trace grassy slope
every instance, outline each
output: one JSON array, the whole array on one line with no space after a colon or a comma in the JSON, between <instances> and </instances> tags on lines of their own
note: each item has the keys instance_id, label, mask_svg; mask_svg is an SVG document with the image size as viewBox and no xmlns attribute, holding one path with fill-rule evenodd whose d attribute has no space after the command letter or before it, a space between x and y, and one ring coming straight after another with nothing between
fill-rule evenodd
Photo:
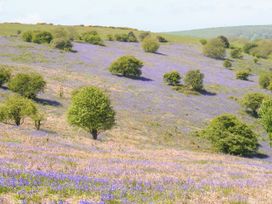
<instances>
[{"instance_id":1,"label":"grassy slope","mask_svg":"<svg viewBox=\"0 0 272 204\"><path fill-rule=\"evenodd\" d=\"M264 26L247 26L227 27L210 28L206 29L200 29L185 31L180 31L168 33L171 34L181 36L189 36L201 38L210 38L215 37L221 35L225 35L223 36L238 38L238 37L251 39L262 38L271 38L272 36L272 27L271 25L268 25Z\"/></svg>"},{"instance_id":2,"label":"grassy slope","mask_svg":"<svg viewBox=\"0 0 272 204\"><path fill-rule=\"evenodd\" d=\"M176 37L176 41L185 43L170 43L162 46L158 55L143 53L139 44L129 43L107 42L105 47L100 47L84 44L75 43L76 53L67 53L52 49L45 45L37 45L23 42L16 38L6 38L0 37L0 63L13 65L13 72L27 72L36 71L44 75L48 83L45 93L38 96L49 105L38 105L46 113L47 119L41 131L34 131L31 121L26 120L24 125L19 128L9 125L1 125L0 145L1 167L11 169L27 169L35 172L41 170L45 172L61 172L67 175L81 175L109 180L109 184L105 183L96 183L105 187L107 193L116 179L126 186L135 186L135 188L127 189L127 198L137 203L179 203L183 202L202 203L242 203L249 202L265 203L271 196L271 163L209 153L203 153L209 145L203 141L190 135L190 131L197 130L202 127L213 117L224 112L234 113L247 122L257 131L263 131L253 118L249 117L242 112L238 103L229 98L234 97L238 98L245 93L251 91L262 91L258 88L256 76L252 76L251 81L247 82L236 80L233 72L222 67L222 61L213 60L202 56L199 45L193 44L194 40ZM66 111L70 101L70 94L72 90L83 85L95 85L107 90L113 100L113 104L117 112L118 123L114 129L101 135L101 141L95 142L87 138L88 134L83 131L72 128L66 123ZM176 68L182 74L191 69L200 69L206 75L205 84L208 91L217 95L186 96L172 90L162 82L162 73ZM125 54L134 55L144 61L143 80L134 80L116 77L109 74L107 68L114 59ZM64 194L59 191L53 192L44 187L39 192L35 199L62 199L75 203L80 200L99 201L101 196L104 192L96 188L91 192L81 192L77 190ZM253 67L256 72L261 69L268 69L271 65L270 61L261 60L256 66L253 62L251 57L247 56L244 60L240 60L234 63L234 70L245 66ZM17 198L13 190L3 191L0 187L0 198L7 202ZM11 35L18 29L9 24L5 35ZM6 90L0 90L0 101L11 93ZM136 190L137 184L145 186L151 182L152 188ZM61 86L64 90L64 99L58 96ZM29 193L22 194L26 197L32 197ZM160 191L162 185L166 190ZM4 170L0 169L0 177ZM30 172L24 172L25 177ZM44 177L45 182L50 178ZM81 27L77 29L90 29Z\"/></svg>"}]
</instances>

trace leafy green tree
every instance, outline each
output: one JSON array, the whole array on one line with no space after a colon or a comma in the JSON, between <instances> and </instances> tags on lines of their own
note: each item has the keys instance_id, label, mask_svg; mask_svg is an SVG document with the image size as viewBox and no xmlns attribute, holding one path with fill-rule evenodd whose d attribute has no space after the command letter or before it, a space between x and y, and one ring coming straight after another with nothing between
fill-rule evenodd
<instances>
[{"instance_id":1,"label":"leafy green tree","mask_svg":"<svg viewBox=\"0 0 272 204\"><path fill-rule=\"evenodd\" d=\"M224 59L224 58L226 55L226 51L225 44L218 38L216 38L211 40L204 46L203 47L203 54L208 57L216 59Z\"/></svg>"},{"instance_id":2,"label":"leafy green tree","mask_svg":"<svg viewBox=\"0 0 272 204\"><path fill-rule=\"evenodd\" d=\"M253 154L257 151L258 147L258 142L257 135L245 124L241 122L233 115L227 114L223 114L213 119L206 129L205 129L199 134L211 141L212 145L213 145L214 149L220 152L236 155L247 156Z\"/></svg>"},{"instance_id":3,"label":"leafy green tree","mask_svg":"<svg viewBox=\"0 0 272 204\"><path fill-rule=\"evenodd\" d=\"M204 74L199 71L201 70L190 70L192 71L188 71L185 76L184 80L185 86L186 86L191 89L196 91L200 91L203 90L203 84Z\"/></svg>"},{"instance_id":4,"label":"leafy green tree","mask_svg":"<svg viewBox=\"0 0 272 204\"><path fill-rule=\"evenodd\" d=\"M104 43L102 39L98 34L96 31L90 31L92 32L87 32L82 34L81 39L82 40L85 42L89 43L90 44L102 46L104 46Z\"/></svg>"},{"instance_id":5,"label":"leafy green tree","mask_svg":"<svg viewBox=\"0 0 272 204\"><path fill-rule=\"evenodd\" d=\"M181 77L179 72L175 71L170 71L172 72L165 73L163 77L165 82L169 85L174 86L176 86L180 84Z\"/></svg>"},{"instance_id":6,"label":"leafy green tree","mask_svg":"<svg viewBox=\"0 0 272 204\"><path fill-rule=\"evenodd\" d=\"M269 99L264 100L259 110L259 114L261 122L264 127L268 133L269 134L270 142L271 147L272 145L272 102L271 98Z\"/></svg>"},{"instance_id":7,"label":"leafy green tree","mask_svg":"<svg viewBox=\"0 0 272 204\"><path fill-rule=\"evenodd\" d=\"M246 109L247 113L248 112L255 117L259 116L258 115L258 111L260 107L264 100L268 98L268 96L267 95L262 93L257 92L255 93L249 93L244 95L241 101L242 106Z\"/></svg>"},{"instance_id":8,"label":"leafy green tree","mask_svg":"<svg viewBox=\"0 0 272 204\"><path fill-rule=\"evenodd\" d=\"M94 140L96 140L99 132L110 129L114 126L115 122L115 112L112 107L109 98L103 91L96 87L83 87L78 90L73 94L72 99L72 103L69 109L68 114L68 122L72 125L79 127L87 131L92 135Z\"/></svg>"},{"instance_id":9,"label":"leafy green tree","mask_svg":"<svg viewBox=\"0 0 272 204\"><path fill-rule=\"evenodd\" d=\"M23 73L20 73L13 77L8 84L8 88L13 91L25 97L32 99L36 98L37 94L44 91L46 84L42 76L36 73L31 73L27 74Z\"/></svg>"},{"instance_id":10,"label":"leafy green tree","mask_svg":"<svg viewBox=\"0 0 272 204\"><path fill-rule=\"evenodd\" d=\"M143 62L132 56L124 56L119 58L114 62L113 62L109 68L109 70L112 74L123 75L121 76L132 77L138 77L142 75L141 69L143 66Z\"/></svg>"},{"instance_id":11,"label":"leafy green tree","mask_svg":"<svg viewBox=\"0 0 272 204\"><path fill-rule=\"evenodd\" d=\"M232 64L230 60L224 60L223 66L226 68L228 68L228 69L232 67Z\"/></svg>"},{"instance_id":12,"label":"leafy green tree","mask_svg":"<svg viewBox=\"0 0 272 204\"><path fill-rule=\"evenodd\" d=\"M250 75L250 71L248 70L240 70L236 72L236 79L244 80L248 80L248 78Z\"/></svg>"},{"instance_id":13,"label":"leafy green tree","mask_svg":"<svg viewBox=\"0 0 272 204\"><path fill-rule=\"evenodd\" d=\"M16 95L9 97L0 107L0 112L1 117L0 118L2 122L7 121L12 121L18 126L19 126L23 123L25 118L27 117L31 117L36 114L37 110L37 109L34 103L30 100L18 95Z\"/></svg>"},{"instance_id":14,"label":"leafy green tree","mask_svg":"<svg viewBox=\"0 0 272 204\"><path fill-rule=\"evenodd\" d=\"M243 57L242 50L240 48L236 48L230 51L232 52L230 53L232 58L237 59L242 59Z\"/></svg>"},{"instance_id":15,"label":"leafy green tree","mask_svg":"<svg viewBox=\"0 0 272 204\"><path fill-rule=\"evenodd\" d=\"M1 66L0 69L0 87L4 85L5 83L9 82L9 81L11 77L11 70L7 68L6 68L3 66Z\"/></svg>"},{"instance_id":16,"label":"leafy green tree","mask_svg":"<svg viewBox=\"0 0 272 204\"><path fill-rule=\"evenodd\" d=\"M230 48L230 44L228 38L224 36L218 36L217 38L221 40L224 45L225 48Z\"/></svg>"},{"instance_id":17,"label":"leafy green tree","mask_svg":"<svg viewBox=\"0 0 272 204\"><path fill-rule=\"evenodd\" d=\"M160 45L157 41L157 40L147 37L142 41L142 47L145 52L152 53L156 53L158 50L160 46Z\"/></svg>"}]
</instances>

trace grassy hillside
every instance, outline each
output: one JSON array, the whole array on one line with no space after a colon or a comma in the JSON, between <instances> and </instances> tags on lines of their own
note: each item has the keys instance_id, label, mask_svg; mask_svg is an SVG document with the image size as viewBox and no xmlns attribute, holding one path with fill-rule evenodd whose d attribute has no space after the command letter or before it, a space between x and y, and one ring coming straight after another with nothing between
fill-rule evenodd
<instances>
[{"instance_id":1,"label":"grassy hillside","mask_svg":"<svg viewBox=\"0 0 272 204\"><path fill-rule=\"evenodd\" d=\"M256 65L251 55L233 62L233 70L224 69L222 61L204 57L196 38L175 37L173 41L161 45L158 54L144 53L139 43L106 42L104 46L73 42L75 52L66 52L54 49L49 46L23 42L16 34L16 30L42 29L47 28L25 25L1 24L0 34L5 35L0 37L0 64L8 65L14 74L20 72L28 73L37 72L44 76L47 83L46 91L38 95L37 105L45 114L47 118L40 131L34 130L33 121L26 119L21 127L0 123L0 203L14 204L21 203L110 204L115 203L151 203L168 204L177 203L268 203L272 194L272 151L266 140L265 132L256 119L246 114L237 101L247 92L266 92L259 88L257 73L268 70L272 65L271 61L260 59ZM71 92L77 88L91 85L99 87L108 93L117 114L117 123L114 128L101 134L98 141L93 141L87 132L70 126L67 122L67 110L71 101ZM194 131L201 130L213 118L223 113L232 113L245 122L261 136L259 141L261 145L259 153L252 158L244 158L214 153L208 141L195 135ZM198 69L205 74L204 85L207 92L196 95L186 95L174 90L163 82L163 73L176 69L183 75L191 69ZM144 62L143 75L139 80L115 76L109 73L108 67L115 60L122 55L132 55ZM242 68L251 68L253 73L248 81L237 80L234 71ZM99 27L95 29L106 37L105 32L128 32L123 30ZM13 93L5 87L0 90L0 103ZM94 29L83 27L77 27L73 29ZM47 26L49 30L55 27L48 25L38 25Z\"/></svg>"},{"instance_id":2,"label":"grassy hillside","mask_svg":"<svg viewBox=\"0 0 272 204\"><path fill-rule=\"evenodd\" d=\"M270 25L266 25L262 26L246 26L226 27L211 28L205 29L200 29L185 31L180 31L168 33L171 34L181 36L188 36L202 38L210 38L222 35L232 38L245 38L254 40L255 39L271 39L272 37L272 26Z\"/></svg>"}]
</instances>

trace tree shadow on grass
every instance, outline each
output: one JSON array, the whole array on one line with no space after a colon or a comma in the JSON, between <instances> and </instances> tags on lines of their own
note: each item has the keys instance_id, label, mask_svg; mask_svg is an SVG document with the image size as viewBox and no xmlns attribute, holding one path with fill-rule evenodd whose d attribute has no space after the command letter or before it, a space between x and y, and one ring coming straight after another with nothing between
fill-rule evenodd
<instances>
[{"instance_id":1,"label":"tree shadow on grass","mask_svg":"<svg viewBox=\"0 0 272 204\"><path fill-rule=\"evenodd\" d=\"M34 100L34 101L40 104L45 105L53 106L58 107L63 105L59 102L54 100L46 99L37 98L35 99Z\"/></svg>"},{"instance_id":2,"label":"tree shadow on grass","mask_svg":"<svg viewBox=\"0 0 272 204\"><path fill-rule=\"evenodd\" d=\"M213 96L218 95L216 93L208 91L209 90L199 90L201 91L197 91L202 95L207 96Z\"/></svg>"},{"instance_id":3,"label":"tree shadow on grass","mask_svg":"<svg viewBox=\"0 0 272 204\"><path fill-rule=\"evenodd\" d=\"M216 94L216 93L205 90L206 89L200 90L195 90L191 89L184 85L177 85L172 88L177 91L186 95L198 95L211 96L215 96Z\"/></svg>"},{"instance_id":4,"label":"tree shadow on grass","mask_svg":"<svg viewBox=\"0 0 272 204\"><path fill-rule=\"evenodd\" d=\"M246 158L255 159L266 159L270 157L270 156L267 155L263 153L257 152L256 153L248 156L246 156Z\"/></svg>"},{"instance_id":5,"label":"tree shadow on grass","mask_svg":"<svg viewBox=\"0 0 272 204\"><path fill-rule=\"evenodd\" d=\"M141 77L129 76L115 75L117 76L121 78L121 77L124 78L128 78L134 80L145 81L149 82L147 81L154 81L152 79L140 76Z\"/></svg>"}]
</instances>

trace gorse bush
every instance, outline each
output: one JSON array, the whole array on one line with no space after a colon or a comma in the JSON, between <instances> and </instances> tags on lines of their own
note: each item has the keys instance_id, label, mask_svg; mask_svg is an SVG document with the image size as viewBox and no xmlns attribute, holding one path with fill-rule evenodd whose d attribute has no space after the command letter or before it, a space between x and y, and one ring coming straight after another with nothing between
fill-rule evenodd
<instances>
[{"instance_id":1,"label":"gorse bush","mask_svg":"<svg viewBox=\"0 0 272 204\"><path fill-rule=\"evenodd\" d=\"M230 53L232 58L238 59L242 59L243 57L242 50L240 48L236 48L230 51L232 52Z\"/></svg>"},{"instance_id":2,"label":"gorse bush","mask_svg":"<svg viewBox=\"0 0 272 204\"><path fill-rule=\"evenodd\" d=\"M109 68L109 70L112 74L123 75L121 76L132 77L138 77L142 75L141 69L143 66L143 62L132 56L125 56L121 57L114 62L113 62Z\"/></svg>"},{"instance_id":3,"label":"gorse bush","mask_svg":"<svg viewBox=\"0 0 272 204\"><path fill-rule=\"evenodd\" d=\"M11 70L7 68L3 67L5 66L0 66L0 87L4 85L6 83L10 81L11 75Z\"/></svg>"},{"instance_id":4,"label":"gorse bush","mask_svg":"<svg viewBox=\"0 0 272 204\"><path fill-rule=\"evenodd\" d=\"M32 32L31 31L27 31L22 34L22 39L26 42L32 42Z\"/></svg>"},{"instance_id":5,"label":"gorse bush","mask_svg":"<svg viewBox=\"0 0 272 204\"><path fill-rule=\"evenodd\" d=\"M228 68L228 69L232 67L232 64L230 60L224 60L223 66L226 68Z\"/></svg>"},{"instance_id":6,"label":"gorse bush","mask_svg":"<svg viewBox=\"0 0 272 204\"><path fill-rule=\"evenodd\" d=\"M113 35L109 34L107 36L107 40L110 41L114 41L114 39Z\"/></svg>"},{"instance_id":7,"label":"gorse bush","mask_svg":"<svg viewBox=\"0 0 272 204\"><path fill-rule=\"evenodd\" d=\"M257 135L245 124L239 121L235 116L229 114L225 114L217 117L211 121L207 128L199 134L210 140L215 150L225 153L236 155L247 156L253 154L257 151L258 147L258 142Z\"/></svg>"},{"instance_id":8,"label":"gorse bush","mask_svg":"<svg viewBox=\"0 0 272 204\"><path fill-rule=\"evenodd\" d=\"M259 112L260 119L262 124L268 133L269 134L270 142L271 147L272 145L272 100L271 98L267 98L269 99L264 100L260 108L258 114Z\"/></svg>"},{"instance_id":9,"label":"gorse bush","mask_svg":"<svg viewBox=\"0 0 272 204\"><path fill-rule=\"evenodd\" d=\"M250 71L248 70L240 70L236 72L236 79L244 80L248 80L248 78L250 75Z\"/></svg>"},{"instance_id":10,"label":"gorse bush","mask_svg":"<svg viewBox=\"0 0 272 204\"><path fill-rule=\"evenodd\" d=\"M250 54L251 54L256 57L260 58L264 58L265 59L269 58L272 52L272 41L270 40L260 40L255 43L258 45L250 49Z\"/></svg>"},{"instance_id":11,"label":"gorse bush","mask_svg":"<svg viewBox=\"0 0 272 204\"><path fill-rule=\"evenodd\" d=\"M79 38L85 42L89 43L90 44L104 46L104 43L102 39L98 34L96 31L93 31L89 32L83 33L81 37Z\"/></svg>"},{"instance_id":12,"label":"gorse bush","mask_svg":"<svg viewBox=\"0 0 272 204\"><path fill-rule=\"evenodd\" d=\"M47 43L48 44L53 40L53 36L50 32L44 31L36 31L32 32L32 42L39 44Z\"/></svg>"},{"instance_id":13,"label":"gorse bush","mask_svg":"<svg viewBox=\"0 0 272 204\"><path fill-rule=\"evenodd\" d=\"M128 33L128 42L138 42L137 38L133 32L132 31Z\"/></svg>"},{"instance_id":14,"label":"gorse bush","mask_svg":"<svg viewBox=\"0 0 272 204\"><path fill-rule=\"evenodd\" d=\"M150 37L151 35L151 33L149 32L143 32L139 34L139 37L140 41L143 41L146 37Z\"/></svg>"},{"instance_id":15,"label":"gorse bush","mask_svg":"<svg viewBox=\"0 0 272 204\"><path fill-rule=\"evenodd\" d=\"M207 44L208 41L205 39L201 39L200 42L203 46Z\"/></svg>"},{"instance_id":16,"label":"gorse bush","mask_svg":"<svg viewBox=\"0 0 272 204\"><path fill-rule=\"evenodd\" d=\"M14 96L9 97L4 103L0 105L0 118L2 122L10 122L10 121L14 122L17 126L21 125L26 117L31 117L37 113L37 109L34 103L30 100L18 95L14 95Z\"/></svg>"},{"instance_id":17,"label":"gorse bush","mask_svg":"<svg viewBox=\"0 0 272 204\"><path fill-rule=\"evenodd\" d=\"M71 51L73 46L70 40L69 40L65 38L56 38L52 40L50 46L51 44L51 47L67 51Z\"/></svg>"},{"instance_id":18,"label":"gorse bush","mask_svg":"<svg viewBox=\"0 0 272 204\"><path fill-rule=\"evenodd\" d=\"M71 125L79 127L89 132L93 137L96 141L99 132L110 129L114 126L115 122L115 112L112 107L109 98L103 91L98 88L94 87L85 87L75 91L72 97L72 103L68 111L68 121Z\"/></svg>"},{"instance_id":19,"label":"gorse bush","mask_svg":"<svg viewBox=\"0 0 272 204\"><path fill-rule=\"evenodd\" d=\"M170 71L172 72L165 73L163 77L164 81L169 85L176 86L180 84L181 76L179 73L180 72L174 71Z\"/></svg>"},{"instance_id":20,"label":"gorse bush","mask_svg":"<svg viewBox=\"0 0 272 204\"><path fill-rule=\"evenodd\" d=\"M203 84L204 74L201 73L200 70L190 70L192 71L188 71L185 75L184 82L186 87L188 87L188 88L196 91L200 91L203 90Z\"/></svg>"},{"instance_id":21,"label":"gorse bush","mask_svg":"<svg viewBox=\"0 0 272 204\"><path fill-rule=\"evenodd\" d=\"M248 54L250 54L251 50L259 45L255 44L256 43L246 43L243 47L243 51Z\"/></svg>"},{"instance_id":22,"label":"gorse bush","mask_svg":"<svg viewBox=\"0 0 272 204\"><path fill-rule=\"evenodd\" d=\"M262 73L261 75L260 73L259 80L259 85L262 87L260 88L267 89L268 89L272 83L271 84L272 80L272 73Z\"/></svg>"},{"instance_id":23,"label":"gorse bush","mask_svg":"<svg viewBox=\"0 0 272 204\"><path fill-rule=\"evenodd\" d=\"M244 95L241 101L242 106L246 109L246 111L252 115L252 116L257 117L258 115L258 111L260 107L264 100L268 98L269 97L265 94L261 93L247 93L249 94Z\"/></svg>"},{"instance_id":24,"label":"gorse bush","mask_svg":"<svg viewBox=\"0 0 272 204\"><path fill-rule=\"evenodd\" d=\"M157 36L157 40L162 43L167 43L168 41L165 37L161 36Z\"/></svg>"},{"instance_id":25,"label":"gorse bush","mask_svg":"<svg viewBox=\"0 0 272 204\"><path fill-rule=\"evenodd\" d=\"M20 73L13 77L8 84L8 88L13 91L25 97L33 99L36 98L37 94L43 91L46 85L46 83L41 75L40 75L36 73L24 74L25 73Z\"/></svg>"},{"instance_id":26,"label":"gorse bush","mask_svg":"<svg viewBox=\"0 0 272 204\"><path fill-rule=\"evenodd\" d=\"M156 53L158 50L160 46L160 44L155 39L151 38L147 37L149 38L145 38L142 42L142 47L145 52L152 53Z\"/></svg>"},{"instance_id":27,"label":"gorse bush","mask_svg":"<svg viewBox=\"0 0 272 204\"><path fill-rule=\"evenodd\" d=\"M219 38L216 38L211 40L204 46L203 47L203 52L205 56L210 57L216 59L222 59L224 58L226 54L226 50L225 45Z\"/></svg>"},{"instance_id":28,"label":"gorse bush","mask_svg":"<svg viewBox=\"0 0 272 204\"><path fill-rule=\"evenodd\" d=\"M224 45L225 48L230 48L230 44L228 38L224 36L218 36L217 38L221 40Z\"/></svg>"},{"instance_id":29,"label":"gorse bush","mask_svg":"<svg viewBox=\"0 0 272 204\"><path fill-rule=\"evenodd\" d=\"M137 38L133 32L132 31L127 34L116 34L115 36L115 40L121 42L138 42Z\"/></svg>"}]
</instances>

